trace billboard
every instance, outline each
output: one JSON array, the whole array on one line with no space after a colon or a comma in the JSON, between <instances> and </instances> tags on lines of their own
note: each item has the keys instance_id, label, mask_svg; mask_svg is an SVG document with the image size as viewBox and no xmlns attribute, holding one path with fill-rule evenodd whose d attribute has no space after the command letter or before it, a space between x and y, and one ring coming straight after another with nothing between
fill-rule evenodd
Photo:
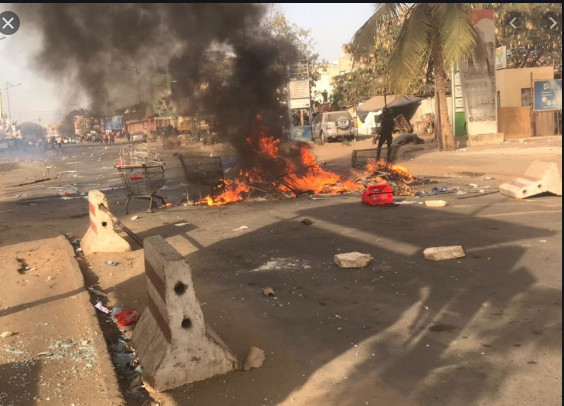
<instances>
[{"instance_id":1,"label":"billboard","mask_svg":"<svg viewBox=\"0 0 564 406\"><path fill-rule=\"evenodd\" d=\"M123 128L123 117L118 115L110 117L106 117L105 122L105 130L108 131L121 131Z\"/></svg>"},{"instance_id":2,"label":"billboard","mask_svg":"<svg viewBox=\"0 0 564 406\"><path fill-rule=\"evenodd\" d=\"M292 80L289 84L290 99L310 99L310 85L309 80Z\"/></svg>"},{"instance_id":3,"label":"billboard","mask_svg":"<svg viewBox=\"0 0 564 406\"><path fill-rule=\"evenodd\" d=\"M495 67L496 63L494 14L492 9L487 10L475 10L471 16L473 22L486 47L487 58L485 64L478 63L474 57L463 59L459 66L468 135L473 135L497 133L496 83L495 78Z\"/></svg>"},{"instance_id":4,"label":"billboard","mask_svg":"<svg viewBox=\"0 0 564 406\"><path fill-rule=\"evenodd\" d=\"M540 80L534 81L533 91L534 89L534 111L547 111L562 110L562 79L558 79L556 80Z\"/></svg>"},{"instance_id":5,"label":"billboard","mask_svg":"<svg viewBox=\"0 0 564 406\"><path fill-rule=\"evenodd\" d=\"M502 69L506 69L507 67L507 47L505 46L501 46L497 48L496 49L496 70Z\"/></svg>"},{"instance_id":6,"label":"billboard","mask_svg":"<svg viewBox=\"0 0 564 406\"><path fill-rule=\"evenodd\" d=\"M170 117L174 115L171 99L172 92L171 91L171 86L172 80L170 75L166 74L156 74L152 79L152 91L153 111L155 115L162 117Z\"/></svg>"}]
</instances>

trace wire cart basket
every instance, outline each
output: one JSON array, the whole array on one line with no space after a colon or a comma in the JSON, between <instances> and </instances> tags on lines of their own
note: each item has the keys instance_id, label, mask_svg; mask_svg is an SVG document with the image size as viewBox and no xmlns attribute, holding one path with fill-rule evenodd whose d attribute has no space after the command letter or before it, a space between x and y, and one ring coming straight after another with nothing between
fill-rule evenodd
<instances>
[{"instance_id":1,"label":"wire cart basket","mask_svg":"<svg viewBox=\"0 0 564 406\"><path fill-rule=\"evenodd\" d=\"M160 200L164 206L165 200L155 193L165 184L164 175L164 162L161 161L157 153L152 152L142 149L136 149L131 147L120 150L119 158L114 166L119 172L124 186L126 190L127 198L125 206L125 213L128 214L128 205L131 198L151 200L147 212L152 212L153 202L155 198Z\"/></svg>"}]
</instances>

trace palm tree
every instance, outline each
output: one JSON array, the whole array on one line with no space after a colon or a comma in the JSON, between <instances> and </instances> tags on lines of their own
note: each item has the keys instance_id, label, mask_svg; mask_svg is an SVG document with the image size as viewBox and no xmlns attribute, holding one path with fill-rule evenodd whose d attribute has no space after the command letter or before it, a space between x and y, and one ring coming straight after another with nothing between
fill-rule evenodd
<instances>
[{"instance_id":1,"label":"palm tree","mask_svg":"<svg viewBox=\"0 0 564 406\"><path fill-rule=\"evenodd\" d=\"M375 5L375 12L355 34L353 38L353 48L356 54L366 53L374 47L375 39L392 24L402 24L387 64L387 83L390 90L403 93L411 81L424 75L427 66L431 66L434 73L436 97L439 107L439 149L444 150L455 150L454 137L448 115L446 96L447 69L463 58L474 55L475 60L483 63L485 59L485 47L470 18L471 5L458 3L384 3Z\"/></svg>"}]
</instances>

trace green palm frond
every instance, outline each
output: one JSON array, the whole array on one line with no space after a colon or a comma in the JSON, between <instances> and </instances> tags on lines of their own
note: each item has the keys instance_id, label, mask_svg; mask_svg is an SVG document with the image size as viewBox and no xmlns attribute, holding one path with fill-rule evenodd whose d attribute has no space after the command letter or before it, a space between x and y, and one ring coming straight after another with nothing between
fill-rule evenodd
<instances>
[{"instance_id":1,"label":"green palm frond","mask_svg":"<svg viewBox=\"0 0 564 406\"><path fill-rule=\"evenodd\" d=\"M394 90L402 93L412 81L422 75L429 57L433 34L435 29L430 10L429 5L424 3L417 3L410 11L405 20L401 28L392 53L388 62L388 73L390 90Z\"/></svg>"},{"instance_id":2,"label":"green palm frond","mask_svg":"<svg viewBox=\"0 0 564 406\"><path fill-rule=\"evenodd\" d=\"M362 27L357 30L352 39L351 48L355 56L368 53L370 52L374 45L375 39L379 34L384 26L392 21L396 21L399 23L402 17L406 14L410 7L407 3L381 3L375 5L375 13L364 23Z\"/></svg>"},{"instance_id":3,"label":"green palm frond","mask_svg":"<svg viewBox=\"0 0 564 406\"><path fill-rule=\"evenodd\" d=\"M440 24L440 37L445 65L450 65L459 61L463 58L473 55L475 59L478 63L484 63L486 59L486 49L482 39L474 26L470 16L472 10L470 4L458 3L440 3L433 6L434 19Z\"/></svg>"}]
</instances>

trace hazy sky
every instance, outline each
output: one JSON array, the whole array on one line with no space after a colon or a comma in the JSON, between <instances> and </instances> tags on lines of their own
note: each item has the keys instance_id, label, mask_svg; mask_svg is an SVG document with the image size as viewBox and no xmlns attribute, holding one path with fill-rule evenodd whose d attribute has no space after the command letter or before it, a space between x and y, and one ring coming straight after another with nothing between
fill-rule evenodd
<instances>
[{"instance_id":1,"label":"hazy sky","mask_svg":"<svg viewBox=\"0 0 564 406\"><path fill-rule=\"evenodd\" d=\"M7 82L20 85L9 90L11 116L15 120L37 122L40 118L42 124L59 121L67 110L79 104L86 108L85 101L73 97L73 89L61 89L58 83L35 73L31 65L31 57L40 45L38 36L34 29L22 19L19 31L15 34L0 40L0 89L2 89L2 102L4 115L8 113L8 106L5 88ZM290 22L311 30L311 34L321 59L336 61L342 54L342 44L349 42L355 31L363 24L373 11L373 3L349 4L307 4L280 4L271 4L270 12L281 11ZM9 10L8 5L0 3L0 12Z\"/></svg>"}]
</instances>

